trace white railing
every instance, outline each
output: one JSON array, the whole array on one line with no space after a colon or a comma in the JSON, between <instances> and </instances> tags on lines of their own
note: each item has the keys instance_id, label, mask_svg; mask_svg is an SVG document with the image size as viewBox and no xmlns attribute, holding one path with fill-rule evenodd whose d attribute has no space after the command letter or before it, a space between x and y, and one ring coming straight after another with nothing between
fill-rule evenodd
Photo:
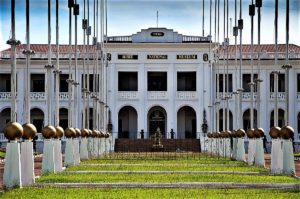
<instances>
[{"instance_id":1,"label":"white railing","mask_svg":"<svg viewBox=\"0 0 300 199\"><path fill-rule=\"evenodd\" d=\"M69 93L67 92L60 92L59 95L59 100L63 101L67 101L69 98Z\"/></svg>"},{"instance_id":2,"label":"white railing","mask_svg":"<svg viewBox=\"0 0 300 199\"><path fill-rule=\"evenodd\" d=\"M147 96L148 96L148 100L167 100L168 98L168 92L166 91L148 91Z\"/></svg>"},{"instance_id":3,"label":"white railing","mask_svg":"<svg viewBox=\"0 0 300 199\"><path fill-rule=\"evenodd\" d=\"M138 98L138 91L118 91L118 99L121 100L137 100Z\"/></svg>"},{"instance_id":4,"label":"white railing","mask_svg":"<svg viewBox=\"0 0 300 199\"><path fill-rule=\"evenodd\" d=\"M45 100L45 92L31 92L30 95L31 100L35 100L40 101L41 100Z\"/></svg>"},{"instance_id":5,"label":"white railing","mask_svg":"<svg viewBox=\"0 0 300 199\"><path fill-rule=\"evenodd\" d=\"M223 94L223 92L220 92L216 94L220 97L218 98L222 100L223 98L224 100L226 96L229 100L232 99L233 99L233 93L227 93Z\"/></svg>"},{"instance_id":6,"label":"white railing","mask_svg":"<svg viewBox=\"0 0 300 199\"><path fill-rule=\"evenodd\" d=\"M248 101L249 100L250 102L251 98L251 92L243 92L242 96L242 100ZM255 91L253 98L253 100L256 100L257 96L257 94Z\"/></svg>"},{"instance_id":7,"label":"white railing","mask_svg":"<svg viewBox=\"0 0 300 199\"><path fill-rule=\"evenodd\" d=\"M0 92L0 100L10 100L11 98L11 92Z\"/></svg>"},{"instance_id":8,"label":"white railing","mask_svg":"<svg viewBox=\"0 0 300 199\"><path fill-rule=\"evenodd\" d=\"M278 92L278 93L277 97L279 101L284 101L285 99L285 92ZM271 100L275 100L275 94L276 93L272 92L271 91L269 99Z\"/></svg>"},{"instance_id":9,"label":"white railing","mask_svg":"<svg viewBox=\"0 0 300 199\"><path fill-rule=\"evenodd\" d=\"M197 98L197 92L193 91L177 91L176 98L177 96L177 100L196 100Z\"/></svg>"}]
</instances>

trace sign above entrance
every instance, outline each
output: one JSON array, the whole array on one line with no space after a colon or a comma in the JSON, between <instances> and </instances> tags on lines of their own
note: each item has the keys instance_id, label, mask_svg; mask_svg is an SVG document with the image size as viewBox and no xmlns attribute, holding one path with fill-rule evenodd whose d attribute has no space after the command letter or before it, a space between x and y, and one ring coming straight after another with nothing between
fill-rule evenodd
<instances>
[{"instance_id":1,"label":"sign above entrance","mask_svg":"<svg viewBox=\"0 0 300 199\"><path fill-rule=\"evenodd\" d=\"M168 59L168 55L147 55L147 59Z\"/></svg>"},{"instance_id":2,"label":"sign above entrance","mask_svg":"<svg viewBox=\"0 0 300 199\"><path fill-rule=\"evenodd\" d=\"M123 54L118 54L118 59L129 60L137 60L138 59L138 55Z\"/></svg>"},{"instance_id":3,"label":"sign above entrance","mask_svg":"<svg viewBox=\"0 0 300 199\"><path fill-rule=\"evenodd\" d=\"M151 32L151 36L158 37L160 37L164 36L164 32Z\"/></svg>"},{"instance_id":4,"label":"sign above entrance","mask_svg":"<svg viewBox=\"0 0 300 199\"><path fill-rule=\"evenodd\" d=\"M177 55L177 59L197 59L197 55L193 54L189 55Z\"/></svg>"}]
</instances>

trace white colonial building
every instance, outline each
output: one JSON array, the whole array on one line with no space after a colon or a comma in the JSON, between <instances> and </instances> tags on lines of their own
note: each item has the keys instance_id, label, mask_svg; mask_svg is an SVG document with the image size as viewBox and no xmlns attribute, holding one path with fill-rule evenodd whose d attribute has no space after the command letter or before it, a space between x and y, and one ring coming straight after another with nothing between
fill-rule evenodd
<instances>
[{"instance_id":1,"label":"white colonial building","mask_svg":"<svg viewBox=\"0 0 300 199\"><path fill-rule=\"evenodd\" d=\"M216 106L217 96L224 96L223 87L224 67L222 55L218 63L214 61L214 52L220 48L216 43L209 43L209 37L191 36L185 36L166 28L150 28L129 36L108 37L106 47L110 57L108 64L106 75L107 100L105 100L109 110L114 137L137 139L142 137L147 138L159 127L167 139L173 137L178 139L193 138L199 138L203 136L202 125L206 119L209 131L216 130L216 117L211 115L215 110L220 109L219 130L223 130L223 111L226 104L224 100L220 100L220 105ZM261 65L260 76L262 80L260 92L261 99L259 117L262 129L263 127L267 135L270 127L274 125L274 110L275 104L273 71L280 71L278 85L279 126L284 125L285 100L289 100L289 116L290 124L295 130L295 140L298 140L298 133L300 129L300 46L290 45L290 77L288 82L290 94L289 99L285 99L285 88L284 71L280 66L284 64L285 45L279 45L279 68L274 68L274 45L261 45ZM45 84L47 57L48 45L34 44L30 48L36 52L32 57L31 66L31 120L40 130L47 119L46 93ZM0 131L2 131L5 124L10 117L10 50L1 51L0 64ZM228 90L226 94L229 98L229 130L238 128L237 119L238 114L237 103L234 93L238 88L237 83L240 79L235 59L235 46L229 46ZM60 76L60 125L66 128L68 117L68 86L65 80L68 79L68 45L60 45L60 68L62 72ZM243 125L245 129L250 128L250 88L248 84L251 80L250 45L243 45L242 81L244 90L242 98ZM18 86L17 105L17 115L19 123L24 123L23 118L25 57L21 52L25 45L19 45L17 53L17 82ZM83 106L81 89L79 89L78 102L79 100L78 127L82 128L82 118ZM82 63L83 47L79 45L79 58L77 76L82 77L83 72ZM257 46L254 48L254 80L257 76ZM258 92L254 92L255 108L257 104L256 97ZM218 83L219 93L215 92ZM82 78L77 81L82 85ZM53 92L50 97L54 99ZM93 82L93 74L90 81ZM91 109L94 104L90 103ZM54 110L49 110L54 114Z\"/></svg>"}]
</instances>

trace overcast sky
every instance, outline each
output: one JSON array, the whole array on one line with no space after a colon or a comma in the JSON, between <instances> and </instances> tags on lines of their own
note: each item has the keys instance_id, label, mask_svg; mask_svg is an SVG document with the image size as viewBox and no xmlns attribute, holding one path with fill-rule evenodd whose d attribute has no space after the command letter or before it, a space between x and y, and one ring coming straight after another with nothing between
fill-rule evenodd
<instances>
[{"instance_id":1,"label":"overcast sky","mask_svg":"<svg viewBox=\"0 0 300 199\"><path fill-rule=\"evenodd\" d=\"M144 28L152 27L156 27L156 12L159 11L159 19L158 26L173 29L178 32L185 35L202 35L202 0L108 0L108 36L130 35L139 31ZM30 0L31 4L30 12L31 22L31 43L36 43L47 44L47 0ZM267 44L274 43L274 0L263 0L262 19L261 42ZM9 38L11 28L10 17L10 0L0 0L0 50L7 48L6 42ZM290 43L300 45L300 0L290 0ZM16 0L16 38L26 44L25 35L25 0ZM68 44L68 15L67 0L60 0L60 44ZM250 43L250 18L248 14L248 6L251 0L243 0L243 14L244 24L243 43ZM285 43L285 4L286 0L279 0L279 43ZM209 35L209 0L205 0L205 35ZM52 0L52 43L55 43L55 0ZM220 17L220 41L223 41L223 4L224 0L220 0L221 10ZM81 23L83 6L80 7L81 14L79 17L78 42L82 44L82 34ZM234 21L234 0L229 0L230 7L229 12L229 17ZM257 42L257 13L256 11L255 22L255 42ZM92 8L94 0L89 0L91 5L91 20L92 18ZM212 22L214 23L214 10L213 8ZM83 0L77 0L82 6ZM214 33L214 25L211 32ZM234 39L231 36L231 44ZM216 0L212 0L213 4Z\"/></svg>"}]
</instances>

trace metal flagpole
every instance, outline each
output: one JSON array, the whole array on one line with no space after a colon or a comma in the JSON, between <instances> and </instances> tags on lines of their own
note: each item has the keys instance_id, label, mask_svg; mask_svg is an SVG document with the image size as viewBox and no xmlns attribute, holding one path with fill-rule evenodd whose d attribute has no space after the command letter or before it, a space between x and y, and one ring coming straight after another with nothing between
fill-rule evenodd
<instances>
[{"instance_id":1,"label":"metal flagpole","mask_svg":"<svg viewBox=\"0 0 300 199\"><path fill-rule=\"evenodd\" d=\"M261 111L260 103L261 99L260 98L260 84L263 80L262 81L260 72L261 68L261 63L260 65L261 53L260 37L261 31L261 14L262 0L256 0L256 6L258 9L258 59L257 63L258 71L258 79L256 80L257 90L257 123L257 127L261 127L260 114L261 114L260 109Z\"/></svg>"},{"instance_id":2,"label":"metal flagpole","mask_svg":"<svg viewBox=\"0 0 300 199\"><path fill-rule=\"evenodd\" d=\"M238 90L234 92L235 96L235 101L238 103L235 103L235 125L234 129L237 129L239 125L238 121L239 121L239 114L238 108L239 108L238 104L239 100L238 83L238 71L237 54L237 38L238 34L237 17L237 0L235 0L235 17L234 22L233 35L235 39L235 72L235 88Z\"/></svg>"},{"instance_id":3,"label":"metal flagpole","mask_svg":"<svg viewBox=\"0 0 300 199\"><path fill-rule=\"evenodd\" d=\"M274 83L275 101L274 118L274 126L277 127L278 125L278 77L279 71L273 71L274 77ZM275 0L275 19L274 23L275 27L275 67L277 70L278 66L278 0Z\"/></svg>"},{"instance_id":4,"label":"metal flagpole","mask_svg":"<svg viewBox=\"0 0 300 199\"><path fill-rule=\"evenodd\" d=\"M72 127L73 125L73 84L72 69L73 71L72 62L72 8L74 5L74 4L73 0L69 0L68 2L69 14L69 50L68 48L69 54L69 76L67 81L68 83L69 106L68 117L68 128Z\"/></svg>"},{"instance_id":5,"label":"metal flagpole","mask_svg":"<svg viewBox=\"0 0 300 199\"><path fill-rule=\"evenodd\" d=\"M59 126L59 86L60 88L59 81L60 70L59 67L59 4L58 0L56 0L56 69L54 70L55 78L55 120L54 124L55 126Z\"/></svg>"},{"instance_id":6,"label":"metal flagpole","mask_svg":"<svg viewBox=\"0 0 300 199\"><path fill-rule=\"evenodd\" d=\"M242 116L243 118L242 111L242 101L243 89L244 91L242 84L242 33L243 27L242 10L242 0L240 0L240 14L238 22L238 28L240 31L240 47L239 52L240 58L239 56L240 64L239 68L240 84L240 88L238 89L239 95L239 115L238 120L239 128L243 128L243 123Z\"/></svg>"},{"instance_id":7,"label":"metal flagpole","mask_svg":"<svg viewBox=\"0 0 300 199\"><path fill-rule=\"evenodd\" d=\"M220 90L219 85L219 83L220 79L219 81L220 68L219 59L220 53L220 49L218 46L217 59L217 66L216 64L217 68L217 97L216 108L217 112L216 110L217 123L216 127L217 127L216 131L218 132L220 131L219 122L220 117L219 106L220 102L219 91ZM220 22L219 24L220 20L220 0L218 0L217 17L218 15L217 20L217 41L219 45L219 38Z\"/></svg>"},{"instance_id":8,"label":"metal flagpole","mask_svg":"<svg viewBox=\"0 0 300 199\"><path fill-rule=\"evenodd\" d=\"M87 53L86 44L86 36L88 24L86 17L86 0L84 0L84 7L83 12L84 12L82 21L83 37L83 52L84 50L83 57L83 81L82 85L83 101L83 119L82 117L83 124L83 128L87 128L87 124L86 119L87 112L86 108L87 106L86 93L87 89L86 82L86 51Z\"/></svg>"},{"instance_id":9,"label":"metal flagpole","mask_svg":"<svg viewBox=\"0 0 300 199\"><path fill-rule=\"evenodd\" d=\"M229 65L229 33L229 29L228 25L229 23L228 17L229 19L229 9L228 0L227 0L226 5L226 27L227 25L226 31L227 31L226 35L227 35L225 40L226 54L226 83L227 81L226 88L226 93L227 91L226 98L226 126L225 130L229 130L229 119L230 121L229 114L229 81L229 73L228 69Z\"/></svg>"},{"instance_id":10,"label":"metal flagpole","mask_svg":"<svg viewBox=\"0 0 300 199\"><path fill-rule=\"evenodd\" d=\"M93 94L90 96L92 96L93 104L93 128L96 129L97 123L96 125L97 121L96 117L97 111L97 107L96 97L97 99L96 92L96 47L97 43L96 30L96 0L94 0L93 3L94 7L93 16L93 21L94 25L93 30Z\"/></svg>"},{"instance_id":11,"label":"metal flagpole","mask_svg":"<svg viewBox=\"0 0 300 199\"><path fill-rule=\"evenodd\" d=\"M289 124L289 84L289 69L293 68L292 67L289 63L289 5L289 0L286 0L286 52L285 61L285 65L282 66L283 69L285 69L285 110L284 114L285 120L285 126L288 126Z\"/></svg>"},{"instance_id":12,"label":"metal flagpole","mask_svg":"<svg viewBox=\"0 0 300 199\"><path fill-rule=\"evenodd\" d=\"M87 0L87 22L88 26L87 31L87 92L86 90L87 96L87 104L86 109L87 113L86 117L87 123L87 128L90 129L90 122L89 124L90 118L90 108L89 110L90 104L89 96L90 94L90 84L89 80L90 80L89 76L90 72L90 46L89 42L91 33L91 29L89 17L89 0Z\"/></svg>"},{"instance_id":13,"label":"metal flagpole","mask_svg":"<svg viewBox=\"0 0 300 199\"><path fill-rule=\"evenodd\" d=\"M202 35L204 38L205 30L204 32L205 20L204 22L205 16L204 17L205 13L205 0L202 0L203 4L202 9Z\"/></svg>"},{"instance_id":14,"label":"metal flagpole","mask_svg":"<svg viewBox=\"0 0 300 199\"><path fill-rule=\"evenodd\" d=\"M48 0L48 65L44 66L47 70L47 79L46 83L47 93L47 125L51 125L51 115L52 109L51 94L52 90L51 83L51 69L54 67L51 62L52 51L51 48L51 0Z\"/></svg>"},{"instance_id":15,"label":"metal flagpole","mask_svg":"<svg viewBox=\"0 0 300 199\"><path fill-rule=\"evenodd\" d=\"M253 64L254 49L253 48L253 39L254 33L253 35L254 25L255 7L253 0L249 6L249 14L251 18L251 79L249 84L250 86L251 97L250 101L251 105L250 112L250 129L254 128L254 84L255 86L254 81Z\"/></svg>"},{"instance_id":16,"label":"metal flagpole","mask_svg":"<svg viewBox=\"0 0 300 199\"><path fill-rule=\"evenodd\" d=\"M211 79L210 84L210 103L214 104L213 103L213 76L214 78L213 70L213 66L211 56L212 58L211 53L212 55L211 49L212 35L211 37L212 32L211 34L212 26L211 28L212 18L212 0L210 0L210 30L209 37L210 41L209 46L209 59L210 71L211 75L210 77ZM210 126L209 128L211 132L213 129L214 124L213 123L214 119L213 121L213 105L211 105L210 112Z\"/></svg>"},{"instance_id":17,"label":"metal flagpole","mask_svg":"<svg viewBox=\"0 0 300 199\"><path fill-rule=\"evenodd\" d=\"M225 106L226 100L226 79L225 75L226 75L225 63L226 45L226 24L226 0L224 0L223 11L224 18L223 19L223 43L222 47L223 51L223 60L222 58L223 66L223 93L222 97L223 105L223 113L222 111L223 117L223 124L222 129L223 131L226 130L226 120L227 122L226 113L226 104Z\"/></svg>"},{"instance_id":18,"label":"metal flagpole","mask_svg":"<svg viewBox=\"0 0 300 199\"><path fill-rule=\"evenodd\" d=\"M26 50L22 51L24 52L22 53L26 55L26 61L25 80L25 90L24 88L25 96L25 100L24 98L25 105L24 109L25 119L25 123L30 123L30 70L31 62L30 57L33 53L34 55L34 51L30 50L30 8L29 10L30 6L29 0L26 0L26 42L27 40Z\"/></svg>"}]
</instances>

